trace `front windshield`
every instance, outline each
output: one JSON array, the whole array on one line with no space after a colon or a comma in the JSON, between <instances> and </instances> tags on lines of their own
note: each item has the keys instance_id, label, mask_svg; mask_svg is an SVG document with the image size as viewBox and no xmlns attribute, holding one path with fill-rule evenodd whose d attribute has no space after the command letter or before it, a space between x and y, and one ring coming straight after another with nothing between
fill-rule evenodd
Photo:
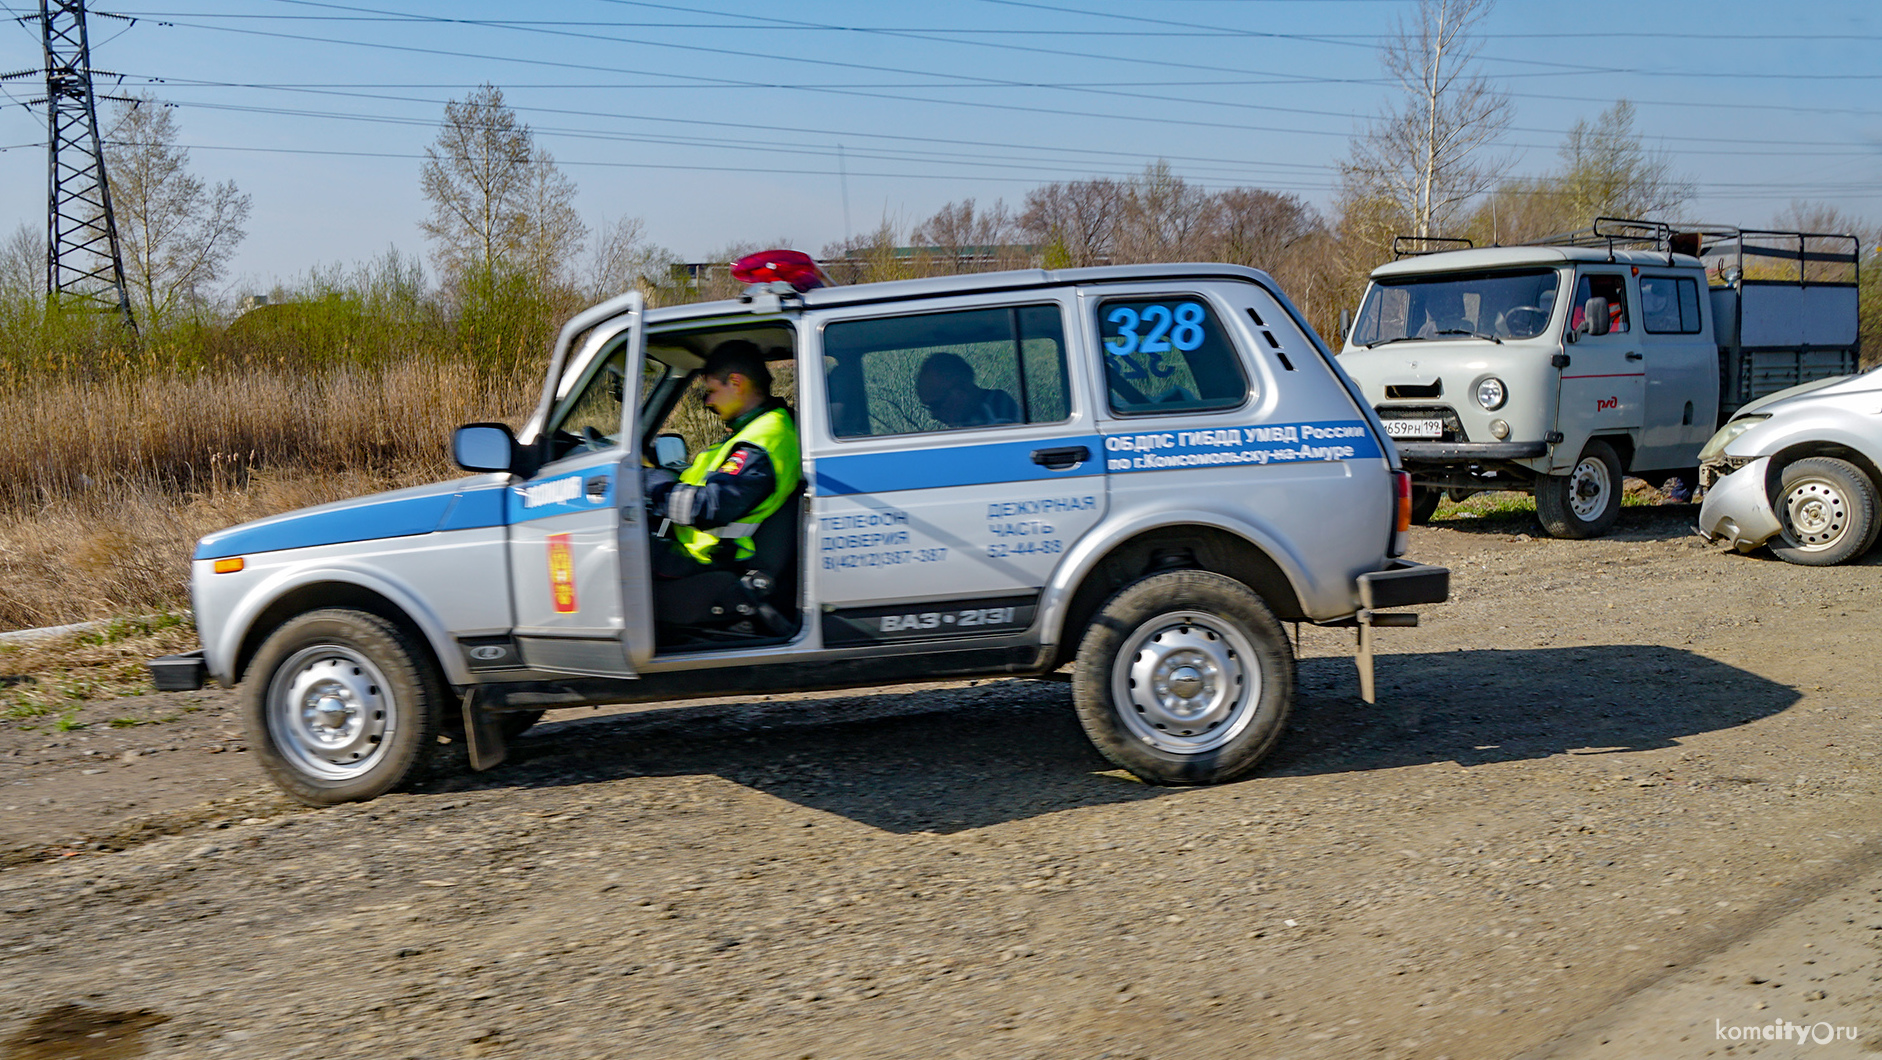
<instances>
[{"instance_id":1,"label":"front windshield","mask_svg":"<svg viewBox=\"0 0 1882 1060\"><path fill-rule=\"evenodd\" d=\"M1547 328L1558 289L1558 273L1551 268L1487 273L1392 277L1375 280L1362 306L1350 340L1356 346L1374 346L1389 342L1471 336L1496 340L1533 338Z\"/></svg>"}]
</instances>

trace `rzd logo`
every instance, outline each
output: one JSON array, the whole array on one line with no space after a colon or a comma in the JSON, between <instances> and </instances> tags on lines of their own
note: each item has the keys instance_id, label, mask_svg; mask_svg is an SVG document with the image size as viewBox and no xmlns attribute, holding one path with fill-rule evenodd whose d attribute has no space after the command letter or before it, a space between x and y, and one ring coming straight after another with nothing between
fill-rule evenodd
<instances>
[{"instance_id":1,"label":"rzd logo","mask_svg":"<svg viewBox=\"0 0 1882 1060\"><path fill-rule=\"evenodd\" d=\"M1610 397L1605 399L1597 399L1597 412L1617 409L1618 405L1618 397Z\"/></svg>"},{"instance_id":2,"label":"rzd logo","mask_svg":"<svg viewBox=\"0 0 1882 1060\"><path fill-rule=\"evenodd\" d=\"M578 612L571 539L571 534L555 534L547 537L549 577L554 611L558 613L574 613Z\"/></svg>"}]
</instances>

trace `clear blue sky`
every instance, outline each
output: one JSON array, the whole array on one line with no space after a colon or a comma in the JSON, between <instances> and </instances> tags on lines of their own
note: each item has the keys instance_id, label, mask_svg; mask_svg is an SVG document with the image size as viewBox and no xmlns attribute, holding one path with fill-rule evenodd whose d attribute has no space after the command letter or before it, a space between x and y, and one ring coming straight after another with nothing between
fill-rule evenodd
<instances>
[{"instance_id":1,"label":"clear blue sky","mask_svg":"<svg viewBox=\"0 0 1882 1060\"><path fill-rule=\"evenodd\" d=\"M135 16L136 23L93 17L94 65L172 103L199 176L233 180L255 200L248 236L232 267L237 287L260 290L320 263L354 263L392 246L423 253L418 166L447 99L494 82L579 185L585 218L644 217L652 240L694 259L741 240L775 241L813 250L889 216L905 225L958 198L1019 200L1040 182L1132 173L1161 156L1182 175L1209 186L1252 185L1293 192L1324 206L1349 139L1386 101L1377 38L1416 6L1407 0L950 0L946 3L575 0L541 3L266 0L100 0L93 9ZM1550 169L1564 130L1624 96L1639 105L1639 130L1697 185L1696 219L1759 225L1794 199L1825 201L1869 219L1882 219L1882 12L1874 0L1502 1L1483 28L1481 68L1513 96L1516 118L1505 142L1519 173ZM44 112L15 105L41 94L32 77L4 83L14 103L0 97L0 226L44 223ZM0 71L42 66L35 23L0 32ZM11 16L37 12L30 0L0 0Z\"/></svg>"}]
</instances>

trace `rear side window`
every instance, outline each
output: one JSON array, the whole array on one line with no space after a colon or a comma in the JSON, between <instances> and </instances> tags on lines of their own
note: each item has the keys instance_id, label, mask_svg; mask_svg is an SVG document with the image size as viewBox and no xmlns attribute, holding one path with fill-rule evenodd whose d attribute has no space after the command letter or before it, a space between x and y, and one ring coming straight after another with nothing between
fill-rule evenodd
<instances>
[{"instance_id":1,"label":"rear side window","mask_svg":"<svg viewBox=\"0 0 1882 1060\"><path fill-rule=\"evenodd\" d=\"M1238 354L1210 307L1198 297L1177 296L1168 298L1106 301L1099 306L1100 333L1110 407L1118 414L1149 414L1234 408L1245 402L1249 384Z\"/></svg>"},{"instance_id":2,"label":"rear side window","mask_svg":"<svg viewBox=\"0 0 1882 1060\"><path fill-rule=\"evenodd\" d=\"M1697 334L1701 329L1697 281L1691 278L1642 276L1640 282L1644 330L1650 333L1670 333Z\"/></svg>"},{"instance_id":3,"label":"rear side window","mask_svg":"<svg viewBox=\"0 0 1882 1060\"><path fill-rule=\"evenodd\" d=\"M911 315L832 323L824 331L824 362L832 433L840 438L896 435L1064 421L1070 414L1062 317L1057 305L1030 305Z\"/></svg>"}]
</instances>

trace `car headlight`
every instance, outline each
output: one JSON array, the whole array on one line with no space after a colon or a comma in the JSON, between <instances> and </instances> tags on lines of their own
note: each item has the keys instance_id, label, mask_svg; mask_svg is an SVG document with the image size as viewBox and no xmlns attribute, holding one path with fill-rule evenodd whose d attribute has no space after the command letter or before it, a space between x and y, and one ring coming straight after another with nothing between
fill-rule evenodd
<instances>
[{"instance_id":1,"label":"car headlight","mask_svg":"<svg viewBox=\"0 0 1882 1060\"><path fill-rule=\"evenodd\" d=\"M1752 427L1770 418L1770 414L1751 414L1734 419L1717 431L1701 450L1698 456L1698 461L1703 464L1716 460L1722 456L1727 446L1734 440Z\"/></svg>"},{"instance_id":2,"label":"car headlight","mask_svg":"<svg viewBox=\"0 0 1882 1060\"><path fill-rule=\"evenodd\" d=\"M1507 399L1507 391L1504 382L1497 377L1489 376L1476 383L1475 398L1478 404L1487 411L1493 411L1502 407Z\"/></svg>"}]
</instances>

